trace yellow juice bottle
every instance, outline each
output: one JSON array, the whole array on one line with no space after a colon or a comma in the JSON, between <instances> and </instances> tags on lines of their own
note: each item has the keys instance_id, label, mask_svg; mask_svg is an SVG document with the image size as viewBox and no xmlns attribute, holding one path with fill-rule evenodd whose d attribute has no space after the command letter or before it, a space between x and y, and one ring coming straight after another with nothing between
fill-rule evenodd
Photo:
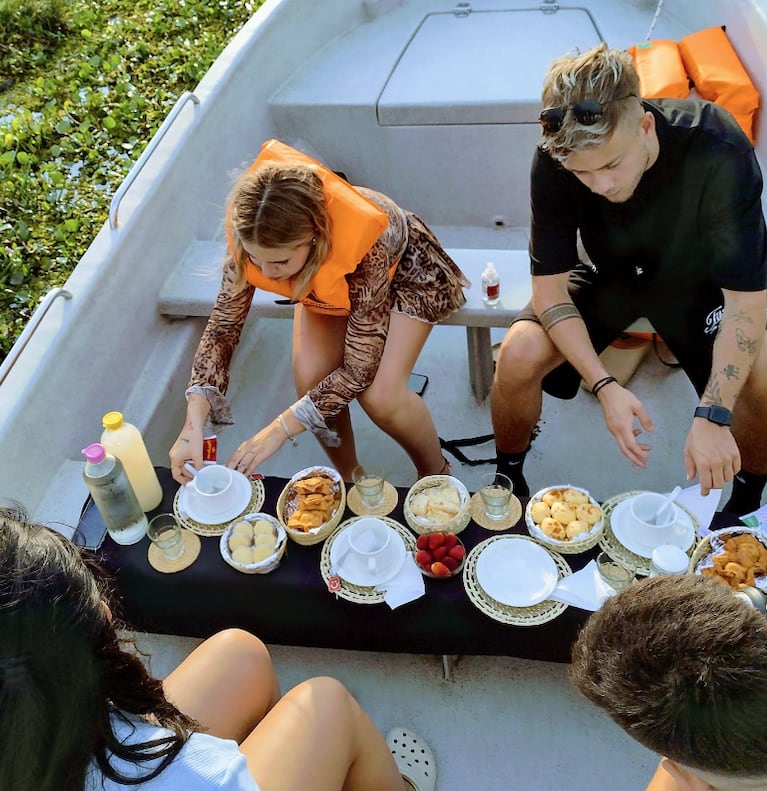
<instances>
[{"instance_id":1,"label":"yellow juice bottle","mask_svg":"<svg viewBox=\"0 0 767 791\"><path fill-rule=\"evenodd\" d=\"M107 452L115 456L120 460L143 511L150 511L157 507L162 500L163 492L153 464L150 458L139 429L124 420L122 413L114 411L103 416L102 424L105 428L100 441Z\"/></svg>"}]
</instances>

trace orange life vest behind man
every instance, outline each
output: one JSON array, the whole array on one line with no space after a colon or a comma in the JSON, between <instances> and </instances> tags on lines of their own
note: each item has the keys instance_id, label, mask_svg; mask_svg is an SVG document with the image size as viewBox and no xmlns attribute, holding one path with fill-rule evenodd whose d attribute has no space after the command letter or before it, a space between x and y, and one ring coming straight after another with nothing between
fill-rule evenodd
<instances>
[{"instance_id":1,"label":"orange life vest behind man","mask_svg":"<svg viewBox=\"0 0 767 791\"><path fill-rule=\"evenodd\" d=\"M269 140L263 144L261 151L249 172L266 163L308 166L315 170L322 180L327 207L332 221L332 238L328 255L319 268L306 295L299 301L314 310L337 315L348 315L350 308L348 286L345 276L355 270L361 260L388 226L388 218L385 212L362 195L349 184L320 163L306 155L277 140ZM265 277L259 269L248 261L246 265L246 279L256 287L288 297L293 295L291 281L276 281Z\"/></svg>"}]
</instances>

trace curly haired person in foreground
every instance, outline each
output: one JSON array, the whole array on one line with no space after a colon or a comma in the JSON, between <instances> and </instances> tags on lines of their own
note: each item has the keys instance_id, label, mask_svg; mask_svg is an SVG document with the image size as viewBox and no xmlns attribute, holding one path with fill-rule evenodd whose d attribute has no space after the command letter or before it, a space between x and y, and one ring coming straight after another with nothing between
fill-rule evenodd
<instances>
[{"instance_id":1,"label":"curly haired person in foreground","mask_svg":"<svg viewBox=\"0 0 767 791\"><path fill-rule=\"evenodd\" d=\"M763 725L767 717L767 619L720 583L708 577L681 575L645 579L609 600L587 622L574 647L570 673L573 684L643 746L664 756L647 791L753 791L767 788L767 738Z\"/></svg>"},{"instance_id":2,"label":"curly haired person in foreground","mask_svg":"<svg viewBox=\"0 0 767 791\"><path fill-rule=\"evenodd\" d=\"M298 685L282 696L266 646L250 633L234 629L222 631L200 644L163 682L150 676L136 653L127 649L113 617L107 577L90 555L53 530L27 522L21 511L0 507L0 788L17 791L113 791L138 786L146 791L306 791L367 789L433 791L436 777L433 754L416 735L401 728L391 732L387 743L364 711L342 684L330 678L313 678Z\"/></svg>"}]
</instances>

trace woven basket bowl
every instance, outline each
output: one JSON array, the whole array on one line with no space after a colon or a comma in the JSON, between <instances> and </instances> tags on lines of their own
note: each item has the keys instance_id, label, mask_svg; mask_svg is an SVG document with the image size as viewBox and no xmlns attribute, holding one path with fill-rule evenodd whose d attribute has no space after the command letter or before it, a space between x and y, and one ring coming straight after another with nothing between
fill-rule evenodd
<instances>
[{"instance_id":1,"label":"woven basket bowl","mask_svg":"<svg viewBox=\"0 0 767 791\"><path fill-rule=\"evenodd\" d=\"M701 539L696 546L691 557L690 569L694 572L699 562L715 550L711 543L711 538L726 536L730 534L739 534L750 533L767 546L767 541L764 531L760 529L755 529L745 525L735 525L728 527L713 531Z\"/></svg>"},{"instance_id":2,"label":"woven basket bowl","mask_svg":"<svg viewBox=\"0 0 767 791\"><path fill-rule=\"evenodd\" d=\"M583 552L597 545L603 533L604 527L604 518L595 523L589 532L574 539L564 540L555 539L545 534L538 524L533 521L531 514L532 506L541 500L544 494L554 489L572 489L582 492L587 495L591 504L601 507L590 495L588 491L582 488L568 484L547 487L535 493L529 500L525 509L525 520L529 535L543 545L562 554L575 554Z\"/></svg>"},{"instance_id":3,"label":"woven basket bowl","mask_svg":"<svg viewBox=\"0 0 767 791\"><path fill-rule=\"evenodd\" d=\"M332 468L323 466L307 467L293 476L280 494L277 504L277 518L289 537L298 544L307 546L322 542L340 523L343 517L346 506L346 488L344 482L338 472ZM330 519L319 527L306 531L301 531L288 528L284 516L284 512L289 490L293 483L301 479L314 476L319 474L323 474L332 478L336 481L340 489L340 502Z\"/></svg>"},{"instance_id":4,"label":"woven basket bowl","mask_svg":"<svg viewBox=\"0 0 767 791\"><path fill-rule=\"evenodd\" d=\"M404 500L403 509L404 516L410 528L417 534L426 534L434 532L451 532L457 534L464 530L470 521L470 495L465 485L455 477L448 475L433 475L422 478L411 487ZM411 510L410 503L412 497L429 488L434 488L445 484L450 484L458 490L461 500L461 505L458 514L446 522L434 522L415 515Z\"/></svg>"},{"instance_id":5,"label":"woven basket bowl","mask_svg":"<svg viewBox=\"0 0 767 791\"><path fill-rule=\"evenodd\" d=\"M257 512L247 514L237 519L230 524L220 538L219 547L222 558L233 568L245 574L266 574L277 568L285 552L287 544L287 535L285 530L276 518L268 514ZM228 542L233 533L233 528L241 522L246 521L253 523L259 520L266 520L272 524L277 534L277 541L274 554L257 563L244 564L234 561L231 555Z\"/></svg>"}]
</instances>

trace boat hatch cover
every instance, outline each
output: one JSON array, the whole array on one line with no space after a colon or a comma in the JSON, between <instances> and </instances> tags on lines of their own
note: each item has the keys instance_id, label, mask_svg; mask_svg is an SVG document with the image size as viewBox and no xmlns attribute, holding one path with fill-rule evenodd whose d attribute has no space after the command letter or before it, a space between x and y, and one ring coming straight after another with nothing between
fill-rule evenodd
<instances>
[{"instance_id":1,"label":"boat hatch cover","mask_svg":"<svg viewBox=\"0 0 767 791\"><path fill-rule=\"evenodd\" d=\"M586 50L600 43L601 38L592 18L585 8L561 8L549 14L534 10L474 11L464 17L451 12L426 15L407 45L382 91L377 106L378 122L383 126L536 123L541 110L540 97L542 82L549 64L555 59L575 49Z\"/></svg>"}]
</instances>

